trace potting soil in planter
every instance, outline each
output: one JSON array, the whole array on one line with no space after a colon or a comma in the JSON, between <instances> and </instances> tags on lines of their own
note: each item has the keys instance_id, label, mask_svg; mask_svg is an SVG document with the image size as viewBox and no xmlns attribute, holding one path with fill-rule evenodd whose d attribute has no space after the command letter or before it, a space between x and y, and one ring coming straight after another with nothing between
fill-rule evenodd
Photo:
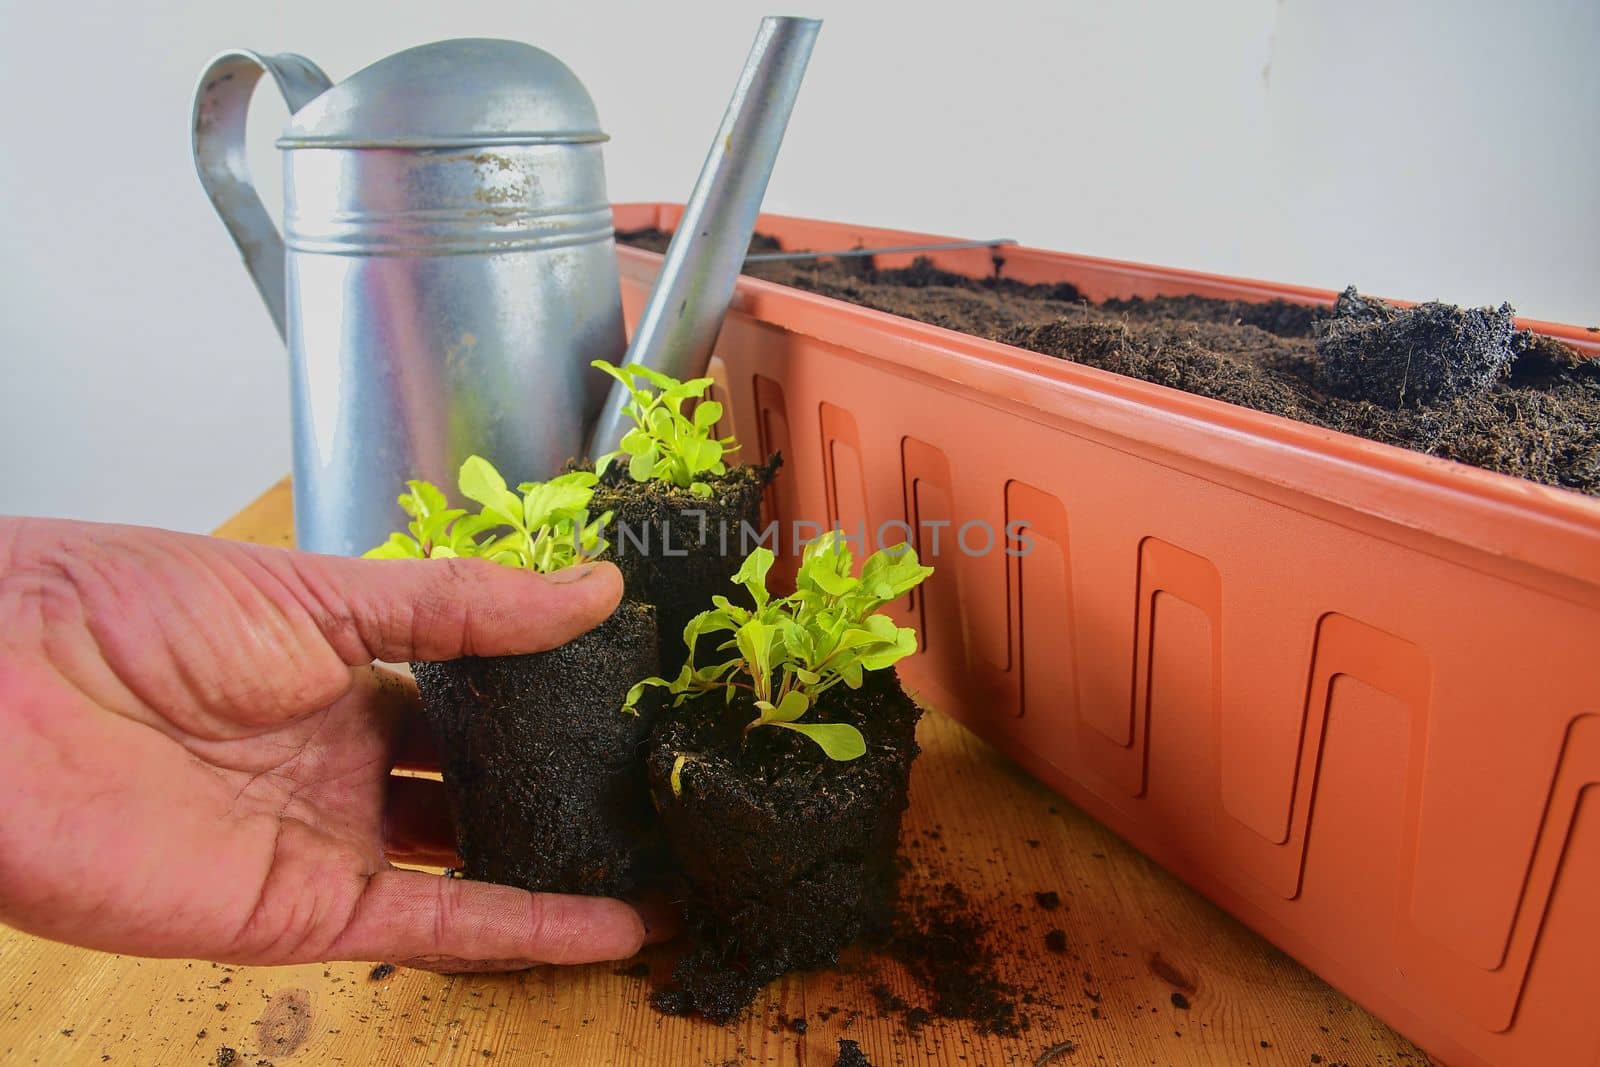
<instances>
[{"instance_id":1,"label":"potting soil in planter","mask_svg":"<svg viewBox=\"0 0 1600 1067\"><path fill-rule=\"evenodd\" d=\"M623 463L611 466L594 490L591 513L614 512L613 524L605 533L612 546L605 555L620 567L629 595L656 607L663 677L674 678L688 654L680 636L691 617L711 607L713 595L735 596L743 592L730 582L760 531L760 509L765 490L782 462L775 455L765 466L731 466L725 475L706 478L713 491L710 498L695 497L689 490L658 481L635 482L628 478ZM749 544L744 544L741 524L755 533Z\"/></svg>"},{"instance_id":2,"label":"potting soil in planter","mask_svg":"<svg viewBox=\"0 0 1600 1067\"><path fill-rule=\"evenodd\" d=\"M978 280L939 270L924 259L905 269L877 270L868 257L832 261L751 264L746 272L775 282L1185 391L1550 485L1600 495L1600 361L1583 359L1561 343L1511 329L1509 309L1462 309L1437 303L1402 312L1348 290L1333 311L1278 301L1253 303L1196 297L1168 297L1087 303L1070 284L1030 285L997 278ZM660 251L670 236L653 230L617 235L622 242ZM758 235L753 246L772 250L778 243Z\"/></svg>"},{"instance_id":3,"label":"potting soil in planter","mask_svg":"<svg viewBox=\"0 0 1600 1067\"><path fill-rule=\"evenodd\" d=\"M651 788L672 850L688 884L685 919L691 945L673 969L674 988L657 995L657 1007L673 1015L697 1011L716 1022L726 1021L748 1006L763 985L792 970L834 964L841 949L865 932L886 935L892 928L897 873L896 851L912 761L919 750L913 737L920 712L890 669L868 673L860 691L837 686L824 693L812 714L816 721L850 722L864 733L868 753L851 762L833 762L811 740L775 726L753 729L740 745L741 727L756 716L753 708L737 699L730 708L719 693L707 694L667 714L652 741L648 765ZM681 795L672 793L672 770L680 754L690 757L680 772Z\"/></svg>"},{"instance_id":4,"label":"potting soil in planter","mask_svg":"<svg viewBox=\"0 0 1600 1067\"><path fill-rule=\"evenodd\" d=\"M618 712L632 683L657 672L658 654L653 608L626 600L605 623L555 650L527 655L413 663L426 717L437 741L466 877L534 890L611 896L633 889L656 868L662 850L643 774L643 757L654 714L645 706L637 717Z\"/></svg>"}]
</instances>

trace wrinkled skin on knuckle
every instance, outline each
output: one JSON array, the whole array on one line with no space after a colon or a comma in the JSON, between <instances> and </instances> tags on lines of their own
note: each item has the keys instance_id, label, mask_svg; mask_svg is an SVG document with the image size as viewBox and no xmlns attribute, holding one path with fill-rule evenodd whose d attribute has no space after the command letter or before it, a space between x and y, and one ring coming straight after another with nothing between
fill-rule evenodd
<instances>
[{"instance_id":1,"label":"wrinkled skin on knuckle","mask_svg":"<svg viewBox=\"0 0 1600 1067\"><path fill-rule=\"evenodd\" d=\"M270 564L283 582L321 640L346 664L372 659L369 640L360 623L356 606L351 604L325 572L325 565L317 558L290 552L272 560Z\"/></svg>"},{"instance_id":2,"label":"wrinkled skin on knuckle","mask_svg":"<svg viewBox=\"0 0 1600 1067\"><path fill-rule=\"evenodd\" d=\"M56 524L32 520L0 519L0 609L8 623L4 635L16 639L38 640L51 623L81 621L82 613L69 555L48 532Z\"/></svg>"},{"instance_id":3,"label":"wrinkled skin on knuckle","mask_svg":"<svg viewBox=\"0 0 1600 1067\"><path fill-rule=\"evenodd\" d=\"M498 565L481 560L449 559L429 562L432 573L409 611L409 643L421 652L441 648L460 648L465 655L482 654L474 645L475 616L493 612L496 599L496 579L503 577L495 569Z\"/></svg>"}]
</instances>

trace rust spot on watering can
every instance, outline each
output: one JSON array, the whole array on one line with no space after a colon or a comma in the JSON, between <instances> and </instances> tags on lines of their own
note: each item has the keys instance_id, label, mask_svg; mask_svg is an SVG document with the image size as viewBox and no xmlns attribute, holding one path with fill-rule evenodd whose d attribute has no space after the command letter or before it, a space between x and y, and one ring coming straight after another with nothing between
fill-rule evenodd
<instances>
[{"instance_id":1,"label":"rust spot on watering can","mask_svg":"<svg viewBox=\"0 0 1600 1067\"><path fill-rule=\"evenodd\" d=\"M266 1007L258 1024L257 1039L263 1054L268 1057L287 1057L293 1055L306 1042L311 1030L312 1012L309 992L302 988L286 988L274 994Z\"/></svg>"}]
</instances>

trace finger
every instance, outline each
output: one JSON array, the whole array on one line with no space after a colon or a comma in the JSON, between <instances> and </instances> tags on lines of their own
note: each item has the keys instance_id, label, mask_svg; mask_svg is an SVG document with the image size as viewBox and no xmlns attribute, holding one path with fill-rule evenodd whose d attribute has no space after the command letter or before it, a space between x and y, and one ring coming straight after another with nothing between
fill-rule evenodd
<instances>
[{"instance_id":1,"label":"finger","mask_svg":"<svg viewBox=\"0 0 1600 1067\"><path fill-rule=\"evenodd\" d=\"M627 904L610 898L531 893L510 887L402 870L388 870L371 877L345 929L330 950L330 958L399 961L442 969L460 969L461 961L493 962L497 969L513 969L540 963L568 964L625 959L639 952L646 932L639 914Z\"/></svg>"},{"instance_id":2,"label":"finger","mask_svg":"<svg viewBox=\"0 0 1600 1067\"><path fill-rule=\"evenodd\" d=\"M436 779L394 775L388 781L384 820L384 841L386 853L391 862L447 867L460 867L461 861L454 842L454 828L444 784ZM646 944L660 943L675 937L681 926L681 910L671 897L661 891L646 891L626 899L644 924Z\"/></svg>"},{"instance_id":3,"label":"finger","mask_svg":"<svg viewBox=\"0 0 1600 1067\"><path fill-rule=\"evenodd\" d=\"M453 824L443 783L432 779L392 775L387 782L384 815L384 847L389 861L434 866L459 866L459 860L455 845Z\"/></svg>"},{"instance_id":4,"label":"finger","mask_svg":"<svg viewBox=\"0 0 1600 1067\"><path fill-rule=\"evenodd\" d=\"M352 666L378 659L394 662L531 653L557 647L606 620L622 596L622 578L612 563L583 564L547 576L478 559L368 560L299 553L282 553L294 571L296 593L331 646Z\"/></svg>"}]
</instances>

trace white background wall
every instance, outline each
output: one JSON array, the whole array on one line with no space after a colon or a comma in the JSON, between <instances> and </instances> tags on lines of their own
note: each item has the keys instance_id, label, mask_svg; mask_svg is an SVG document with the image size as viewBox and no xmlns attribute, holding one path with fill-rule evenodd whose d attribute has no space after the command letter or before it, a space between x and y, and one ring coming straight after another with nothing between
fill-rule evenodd
<instances>
[{"instance_id":1,"label":"white background wall","mask_svg":"<svg viewBox=\"0 0 1600 1067\"><path fill-rule=\"evenodd\" d=\"M1508 298L1526 315L1588 324L1600 321L1600 7L1593 1L1074 0L890 5L812 0L791 10L736 2L539 4L506 0L79 1L69 4L0 0L0 513L55 514L206 530L288 470L286 364L273 329L191 170L187 125L194 78L210 55L229 46L306 53L337 80L396 49L448 36L523 38L560 56L587 82L611 134L607 167L613 199L682 199L689 190L761 13L817 14L826 20L766 205L773 210L970 236L1010 236L1047 247L1316 285L1479 304ZM272 139L284 107L263 91L253 121L257 173L270 205L279 199Z\"/></svg>"}]
</instances>

